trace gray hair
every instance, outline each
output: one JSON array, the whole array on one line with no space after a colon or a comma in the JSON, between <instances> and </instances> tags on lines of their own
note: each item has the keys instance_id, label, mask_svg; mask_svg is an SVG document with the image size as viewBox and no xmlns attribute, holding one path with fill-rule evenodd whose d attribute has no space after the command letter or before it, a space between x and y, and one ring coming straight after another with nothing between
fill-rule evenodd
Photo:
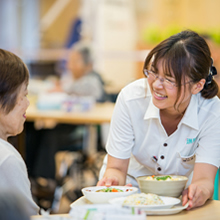
<instances>
[{"instance_id":1,"label":"gray hair","mask_svg":"<svg viewBox=\"0 0 220 220\"><path fill-rule=\"evenodd\" d=\"M75 51L81 54L85 65L91 64L93 63L92 52L91 47L87 44L83 42L79 42L75 43L71 48L71 51Z\"/></svg>"}]
</instances>

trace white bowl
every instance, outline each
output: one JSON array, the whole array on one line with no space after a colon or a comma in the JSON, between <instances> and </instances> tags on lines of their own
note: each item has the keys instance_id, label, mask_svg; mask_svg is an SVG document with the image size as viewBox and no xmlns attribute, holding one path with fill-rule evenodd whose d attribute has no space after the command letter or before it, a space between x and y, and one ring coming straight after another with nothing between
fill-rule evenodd
<instances>
[{"instance_id":1,"label":"white bowl","mask_svg":"<svg viewBox=\"0 0 220 220\"><path fill-rule=\"evenodd\" d=\"M189 179L185 176L171 175L168 175L175 178L179 178L179 180L163 181L151 180L145 179L149 176L144 176L138 177L136 178L141 192L146 193L152 193L156 194L160 196L179 197L182 193L188 180ZM167 175L158 175L158 177L165 176Z\"/></svg>"},{"instance_id":2,"label":"white bowl","mask_svg":"<svg viewBox=\"0 0 220 220\"><path fill-rule=\"evenodd\" d=\"M104 189L108 187L105 186L95 186L91 187L86 187L81 190L84 196L91 202L96 204L107 203L108 203L109 200L118 197L125 197L132 194L137 192L138 190L138 188L137 187L119 186L113 186L109 187L109 188L113 188L123 190L123 192L97 192L97 190Z\"/></svg>"}]
</instances>

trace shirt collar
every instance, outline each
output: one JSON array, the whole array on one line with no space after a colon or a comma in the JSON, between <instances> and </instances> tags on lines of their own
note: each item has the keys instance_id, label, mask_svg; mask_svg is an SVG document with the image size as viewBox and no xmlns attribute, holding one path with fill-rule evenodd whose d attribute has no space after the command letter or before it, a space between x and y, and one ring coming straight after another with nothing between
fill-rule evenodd
<instances>
[{"instance_id":1,"label":"shirt collar","mask_svg":"<svg viewBox=\"0 0 220 220\"><path fill-rule=\"evenodd\" d=\"M152 101L152 96L149 103L149 105L146 112L144 116L144 120L146 120L152 118L158 118L158 119L160 118L159 109L154 105Z\"/></svg>"},{"instance_id":2,"label":"shirt collar","mask_svg":"<svg viewBox=\"0 0 220 220\"><path fill-rule=\"evenodd\" d=\"M198 103L197 95L192 95L190 101L189 106L188 106L183 118L182 119L180 123L185 124L197 130L198 130L199 126L198 119L197 115ZM160 119L159 109L154 105L151 98L149 105L144 116L144 120L146 120L152 118L156 118Z\"/></svg>"},{"instance_id":3,"label":"shirt collar","mask_svg":"<svg viewBox=\"0 0 220 220\"><path fill-rule=\"evenodd\" d=\"M198 116L198 98L197 98L199 94L195 95L192 95L191 98L189 105L190 106L188 106L183 118L180 123L186 124L187 125L197 130L199 129Z\"/></svg>"}]
</instances>

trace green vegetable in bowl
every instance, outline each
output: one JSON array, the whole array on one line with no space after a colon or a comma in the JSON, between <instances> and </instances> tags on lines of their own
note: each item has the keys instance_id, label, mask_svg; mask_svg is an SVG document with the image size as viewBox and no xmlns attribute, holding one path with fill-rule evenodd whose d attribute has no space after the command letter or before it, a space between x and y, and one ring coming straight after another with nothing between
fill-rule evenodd
<instances>
[{"instance_id":1,"label":"green vegetable in bowl","mask_svg":"<svg viewBox=\"0 0 220 220\"><path fill-rule=\"evenodd\" d=\"M97 192L123 192L123 190L114 188L105 188L101 189L96 191Z\"/></svg>"},{"instance_id":2,"label":"green vegetable in bowl","mask_svg":"<svg viewBox=\"0 0 220 220\"><path fill-rule=\"evenodd\" d=\"M171 179L171 176L167 175L167 176L156 177L152 177L155 179L159 181L162 180L167 180L168 178Z\"/></svg>"}]
</instances>

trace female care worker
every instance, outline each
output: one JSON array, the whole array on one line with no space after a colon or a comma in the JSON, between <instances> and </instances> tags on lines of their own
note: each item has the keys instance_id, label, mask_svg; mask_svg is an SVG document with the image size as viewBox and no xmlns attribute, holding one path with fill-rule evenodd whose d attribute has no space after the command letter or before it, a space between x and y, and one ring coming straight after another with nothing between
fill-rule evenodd
<instances>
[{"instance_id":1,"label":"female care worker","mask_svg":"<svg viewBox=\"0 0 220 220\"><path fill-rule=\"evenodd\" d=\"M209 48L205 40L195 32L187 30L172 36L162 42L150 51L145 61L143 70L146 78L137 80L123 88L118 97L112 119L111 124L109 137L107 143L106 149L108 153L105 159L100 174L100 180L97 185L122 185L130 183L135 186L137 184L132 177L147 175L177 174L189 176L189 187L183 191L182 205L184 205L189 201L188 209L203 205L207 199L211 198L214 190L214 181L217 170L220 164L220 102L216 95L218 91L218 86L212 77L217 74L212 60Z\"/></svg>"}]
</instances>

